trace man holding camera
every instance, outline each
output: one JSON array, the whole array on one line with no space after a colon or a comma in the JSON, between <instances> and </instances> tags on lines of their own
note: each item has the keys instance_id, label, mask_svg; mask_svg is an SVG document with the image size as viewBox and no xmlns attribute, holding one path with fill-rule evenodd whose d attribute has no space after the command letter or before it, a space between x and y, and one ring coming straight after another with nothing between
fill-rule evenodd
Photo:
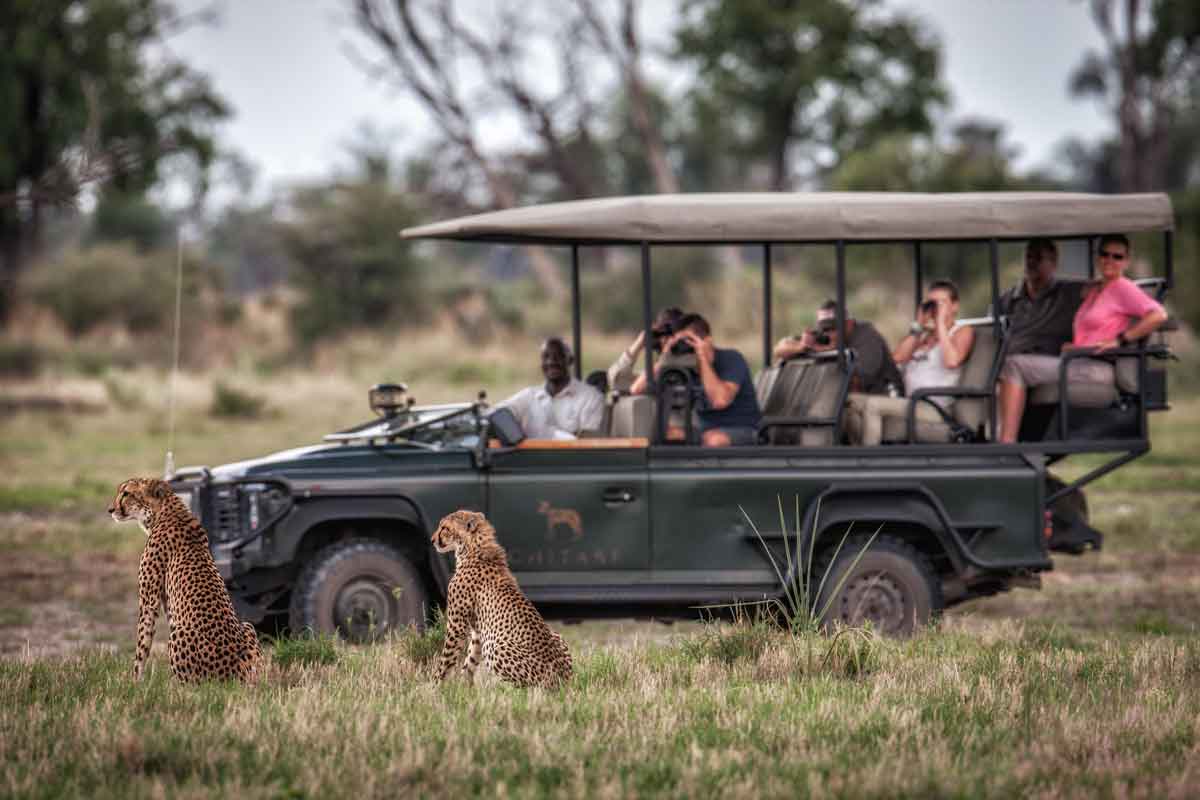
<instances>
[{"instance_id":1,"label":"man holding camera","mask_svg":"<svg viewBox=\"0 0 1200 800\"><path fill-rule=\"evenodd\" d=\"M715 347L707 320L699 314L687 314L677 323L677 331L664 342L662 354L655 366L656 378L668 355L680 355L692 350L696 356L696 369L704 396L695 412L701 429L701 444L706 447L753 445L757 442L757 430L761 417L749 366L738 350ZM633 384L632 393L642 393L647 388L644 374Z\"/></svg>"},{"instance_id":2,"label":"man holding camera","mask_svg":"<svg viewBox=\"0 0 1200 800\"><path fill-rule=\"evenodd\" d=\"M851 380L851 391L867 394L902 393L903 381L886 341L871 323L848 317L845 322L847 335L846 347L854 351L856 368ZM816 312L816 328L806 330L801 336L781 339L774 349L774 357L781 361L809 353L835 350L837 345L836 302L831 299L825 301Z\"/></svg>"}]
</instances>

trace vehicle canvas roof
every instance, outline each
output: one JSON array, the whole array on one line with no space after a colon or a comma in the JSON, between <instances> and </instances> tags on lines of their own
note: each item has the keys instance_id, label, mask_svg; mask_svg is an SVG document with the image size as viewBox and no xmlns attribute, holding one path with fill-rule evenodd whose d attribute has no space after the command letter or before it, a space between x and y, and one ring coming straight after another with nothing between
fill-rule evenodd
<instances>
[{"instance_id":1,"label":"vehicle canvas roof","mask_svg":"<svg viewBox=\"0 0 1200 800\"><path fill-rule=\"evenodd\" d=\"M560 202L491 212L405 229L401 234L405 239L432 238L469 241L527 243L650 243L869 241L996 239L1082 236L1112 232L1171 231L1174 213L1168 195L1159 193L1105 195L1061 192L921 193L816 192L810 193L699 193L616 197Z\"/></svg>"}]
</instances>

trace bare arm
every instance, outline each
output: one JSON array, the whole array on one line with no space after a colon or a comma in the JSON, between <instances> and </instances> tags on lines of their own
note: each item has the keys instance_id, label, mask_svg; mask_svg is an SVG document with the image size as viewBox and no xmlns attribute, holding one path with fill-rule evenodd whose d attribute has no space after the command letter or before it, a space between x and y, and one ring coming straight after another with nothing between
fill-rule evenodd
<instances>
[{"instance_id":1,"label":"bare arm","mask_svg":"<svg viewBox=\"0 0 1200 800\"><path fill-rule=\"evenodd\" d=\"M943 333L939 331L939 341L942 346L942 357L944 366L948 369L954 369L962 365L969 356L973 346L975 330L968 326L964 326L951 333Z\"/></svg>"},{"instance_id":2,"label":"bare arm","mask_svg":"<svg viewBox=\"0 0 1200 800\"><path fill-rule=\"evenodd\" d=\"M689 341L695 349L697 354L698 369L703 387L711 408L718 410L726 408L732 403L737 394L739 387L737 383L722 380L713 367L714 352L709 339L701 339L689 331L685 331L683 337Z\"/></svg>"},{"instance_id":3,"label":"bare arm","mask_svg":"<svg viewBox=\"0 0 1200 800\"><path fill-rule=\"evenodd\" d=\"M1167 315L1165 311L1161 309L1156 309L1149 312L1145 315L1136 323L1124 332L1126 339L1133 340L1138 340L1157 330L1167 320Z\"/></svg>"},{"instance_id":4,"label":"bare arm","mask_svg":"<svg viewBox=\"0 0 1200 800\"><path fill-rule=\"evenodd\" d=\"M892 353L893 361L898 365L908 362L912 357L918 342L918 337L910 333L900 341Z\"/></svg>"}]
</instances>

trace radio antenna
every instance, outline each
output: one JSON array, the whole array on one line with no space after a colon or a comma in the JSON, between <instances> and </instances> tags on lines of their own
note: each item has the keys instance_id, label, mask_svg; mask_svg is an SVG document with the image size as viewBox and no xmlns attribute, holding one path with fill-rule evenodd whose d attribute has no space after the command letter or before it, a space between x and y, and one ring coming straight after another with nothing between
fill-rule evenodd
<instances>
[{"instance_id":1,"label":"radio antenna","mask_svg":"<svg viewBox=\"0 0 1200 800\"><path fill-rule=\"evenodd\" d=\"M175 426L176 385L179 368L180 352L181 302L183 255L182 224L177 229L177 259L173 350L173 364L169 384L168 406L169 410L167 448L164 467L164 477L169 479L175 474L175 464L173 451Z\"/></svg>"}]
</instances>

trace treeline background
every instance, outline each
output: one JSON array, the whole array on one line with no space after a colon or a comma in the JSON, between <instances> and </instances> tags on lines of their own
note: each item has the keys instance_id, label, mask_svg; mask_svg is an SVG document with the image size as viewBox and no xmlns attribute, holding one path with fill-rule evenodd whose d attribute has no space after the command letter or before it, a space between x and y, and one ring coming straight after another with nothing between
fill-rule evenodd
<instances>
[{"instance_id":1,"label":"treeline background","mask_svg":"<svg viewBox=\"0 0 1200 800\"><path fill-rule=\"evenodd\" d=\"M176 263L183 242L183 365L195 370L315 368L366 357L350 343L365 334L400 348L437 336L462 345L570 332L567 254L549 249L409 244L396 235L405 226L467 213L556 200L656 192L871 190L928 192L1031 189L1170 193L1178 219L1172 311L1184 325L1176 340L1186 354L1200 311L1200 6L1186 0L1096 0L1077 4L1103 35L1105 49L1080 53L1069 86L1076 103L1101 103L1112 113L1115 136L1062 141L1051 170L1020 170L1002 119L960 118L947 92L939 33L930 24L871 0L679 0L667 47L649 52L637 21L640 0L571 0L542 15L529 3L472 4L450 0L347 0L342 4L358 64L418 103L437 134L399 148L389 135L365 127L331 161L328 177L266 194L256 191L253 157L228 150L220 126L233 114L218 85L170 54L169 38L186 26L211 24L210 16L152 0L12 1L0 13L0 375L11 379L170 364ZM724 339L757 348L761 311L758 249L667 249L656 254L654 302L704 310ZM636 254L613 249L584 253L584 319L601 347L588 350L589 367L600 367L641 323ZM911 308L911 255L902 248L852 250L850 311L898 334ZM807 325L817 302L833 292L833 254L828 248L779 248L775 255L777 335ZM986 249L947 245L928 248L925 274L953 277L966 291L965 314L981 313L987 305ZM526 132L517 144L497 150L480 133L503 118ZM1162 272L1159 242L1139 240L1137 274ZM1020 277L1021 247L1003 247L1006 283ZM669 87L650 75L674 74Z\"/></svg>"}]
</instances>

